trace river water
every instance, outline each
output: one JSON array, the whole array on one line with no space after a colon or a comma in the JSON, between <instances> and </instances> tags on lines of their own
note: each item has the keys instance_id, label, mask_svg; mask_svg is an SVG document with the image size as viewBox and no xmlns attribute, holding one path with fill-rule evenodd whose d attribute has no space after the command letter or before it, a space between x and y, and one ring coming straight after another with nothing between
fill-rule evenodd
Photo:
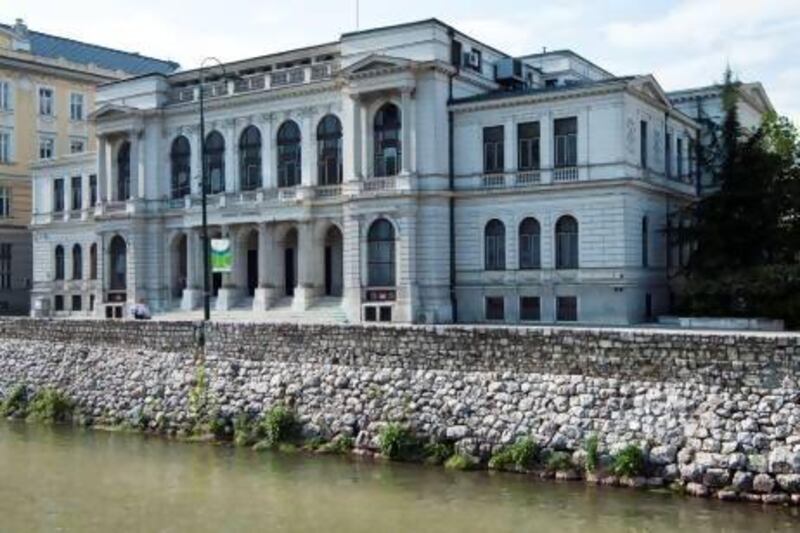
<instances>
[{"instance_id":1,"label":"river water","mask_svg":"<svg viewBox=\"0 0 800 533\"><path fill-rule=\"evenodd\" d=\"M568 532L739 532L800 531L800 513L795 509L762 507L758 505L727 503L621 489L587 487L580 483L543 482L512 474L465 473L415 465L387 464L349 458L263 453L212 445L182 443L133 435L0 422L0 532L72 531L77 532L215 532L230 531L411 532L415 531Z\"/></svg>"}]
</instances>

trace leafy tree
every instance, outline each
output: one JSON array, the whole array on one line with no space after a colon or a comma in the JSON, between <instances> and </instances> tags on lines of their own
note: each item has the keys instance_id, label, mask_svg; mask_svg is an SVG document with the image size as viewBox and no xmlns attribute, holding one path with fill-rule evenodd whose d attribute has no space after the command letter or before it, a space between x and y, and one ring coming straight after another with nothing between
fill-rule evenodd
<instances>
[{"instance_id":1,"label":"leafy tree","mask_svg":"<svg viewBox=\"0 0 800 533\"><path fill-rule=\"evenodd\" d=\"M743 131L738 116L738 84L727 69L722 97L725 114L723 122L705 136L713 140L702 160L718 189L700 199L683 214L694 222L678 232L679 244L690 244L694 251L683 274L684 282L679 306L684 312L729 315L761 315L787 319L788 324L800 324L800 305L777 305L773 298L800 297L800 135L788 119L772 114L766 117L761 127L755 132Z\"/></svg>"}]
</instances>

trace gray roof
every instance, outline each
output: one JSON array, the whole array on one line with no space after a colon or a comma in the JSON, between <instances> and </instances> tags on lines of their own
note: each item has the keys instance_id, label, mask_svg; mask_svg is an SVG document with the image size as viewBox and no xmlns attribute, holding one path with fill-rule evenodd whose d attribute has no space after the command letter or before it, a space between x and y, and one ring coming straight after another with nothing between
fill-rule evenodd
<instances>
[{"instance_id":1,"label":"gray roof","mask_svg":"<svg viewBox=\"0 0 800 533\"><path fill-rule=\"evenodd\" d=\"M633 76L623 76L594 81L592 80L584 80L564 85L553 87L542 87L511 90L498 90L471 96L453 99L450 104L462 104L505 99L523 96L561 92L579 89L589 88L634 80Z\"/></svg>"},{"instance_id":2,"label":"gray roof","mask_svg":"<svg viewBox=\"0 0 800 533\"><path fill-rule=\"evenodd\" d=\"M27 34L33 55L55 59L62 57L68 61L84 65L93 64L108 70L120 70L133 75L139 75L157 73L168 74L178 69L180 64L171 61L167 61L132 53L39 32L28 30ZM3 29L13 31L13 27L5 24L0 24Z\"/></svg>"}]
</instances>

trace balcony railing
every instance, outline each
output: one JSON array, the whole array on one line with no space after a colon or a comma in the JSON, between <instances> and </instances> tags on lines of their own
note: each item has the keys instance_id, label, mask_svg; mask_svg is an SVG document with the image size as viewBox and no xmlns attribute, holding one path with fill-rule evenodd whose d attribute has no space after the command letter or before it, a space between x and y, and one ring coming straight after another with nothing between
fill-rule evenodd
<instances>
[{"instance_id":1,"label":"balcony railing","mask_svg":"<svg viewBox=\"0 0 800 533\"><path fill-rule=\"evenodd\" d=\"M562 167L553 169L553 182L571 182L578 181L579 177L579 171L578 167Z\"/></svg>"},{"instance_id":2,"label":"balcony railing","mask_svg":"<svg viewBox=\"0 0 800 533\"><path fill-rule=\"evenodd\" d=\"M481 184L482 188L486 189L503 188L505 187L505 174L484 174L482 177Z\"/></svg>"},{"instance_id":3,"label":"balcony railing","mask_svg":"<svg viewBox=\"0 0 800 533\"><path fill-rule=\"evenodd\" d=\"M394 176L390 177L369 178L362 182L362 191L374 193L379 192L392 191L396 190L396 180Z\"/></svg>"},{"instance_id":4,"label":"balcony railing","mask_svg":"<svg viewBox=\"0 0 800 533\"><path fill-rule=\"evenodd\" d=\"M515 185L522 187L522 186L537 185L541 183L541 173L537 170L532 171L520 171L516 176L515 181Z\"/></svg>"},{"instance_id":5,"label":"balcony railing","mask_svg":"<svg viewBox=\"0 0 800 533\"><path fill-rule=\"evenodd\" d=\"M321 199L338 197L342 195L342 185L328 185L326 186L320 186L315 188L315 197Z\"/></svg>"},{"instance_id":6,"label":"balcony railing","mask_svg":"<svg viewBox=\"0 0 800 533\"><path fill-rule=\"evenodd\" d=\"M338 69L337 63L333 61L269 72L247 75L229 85L227 81L218 81L205 84L204 98L214 98L263 90L293 86L308 83L331 79ZM189 87L175 87L168 92L168 103L175 104L196 101L198 93L197 86Z\"/></svg>"}]
</instances>

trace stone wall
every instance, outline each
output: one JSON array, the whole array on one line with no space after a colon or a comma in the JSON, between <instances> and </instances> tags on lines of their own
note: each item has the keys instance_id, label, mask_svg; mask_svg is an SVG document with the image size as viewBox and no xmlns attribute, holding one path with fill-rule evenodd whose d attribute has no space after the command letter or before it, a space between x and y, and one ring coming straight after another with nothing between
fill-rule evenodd
<instances>
[{"instance_id":1,"label":"stone wall","mask_svg":"<svg viewBox=\"0 0 800 533\"><path fill-rule=\"evenodd\" d=\"M577 452L590 434L599 435L603 452L612 454L631 442L647 451L651 478L665 482L678 481L693 493L776 502L800 500L800 389L797 384L800 337L793 335L729 335L611 330L399 327L395 328L273 325L211 325L206 331L205 355L197 343L197 324L10 320L0 322L0 397L21 382L34 388L55 387L64 390L95 423L140 423L144 420L169 432L189 429L192 416L190 397L197 386L200 367L208 381L207 393L212 406L228 416L245 411L260 413L278 403L292 405L309 435L351 434L362 449L375 450L379 430L388 420L406 423L421 436L454 441L459 449L483 459L521 436L530 436L547 449Z\"/></svg>"}]
</instances>

